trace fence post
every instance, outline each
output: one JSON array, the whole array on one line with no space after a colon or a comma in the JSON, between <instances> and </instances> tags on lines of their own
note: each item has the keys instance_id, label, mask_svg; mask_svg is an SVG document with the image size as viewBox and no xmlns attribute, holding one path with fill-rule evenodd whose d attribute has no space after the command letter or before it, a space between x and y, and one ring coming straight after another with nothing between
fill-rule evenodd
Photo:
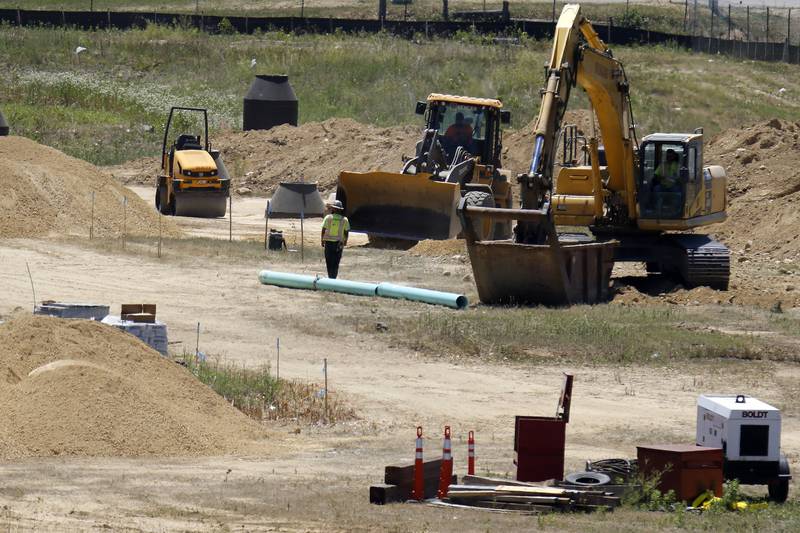
<instances>
[{"instance_id":1,"label":"fence post","mask_svg":"<svg viewBox=\"0 0 800 533\"><path fill-rule=\"evenodd\" d=\"M727 34L728 36L728 40L731 40L731 32L732 28L731 17L731 4L729 4L728 7L728 30Z\"/></svg>"},{"instance_id":2,"label":"fence post","mask_svg":"<svg viewBox=\"0 0 800 533\"><path fill-rule=\"evenodd\" d=\"M770 11L768 5L766 8L766 31L765 42L769 42L770 26Z\"/></svg>"},{"instance_id":3,"label":"fence post","mask_svg":"<svg viewBox=\"0 0 800 533\"><path fill-rule=\"evenodd\" d=\"M448 0L442 0L442 14L443 20L448 21L449 19Z\"/></svg>"},{"instance_id":4,"label":"fence post","mask_svg":"<svg viewBox=\"0 0 800 533\"><path fill-rule=\"evenodd\" d=\"M715 11L712 3L712 9L711 7L710 14L711 18L710 27L708 47L708 53L711 54L711 44L714 34Z\"/></svg>"},{"instance_id":5,"label":"fence post","mask_svg":"<svg viewBox=\"0 0 800 533\"><path fill-rule=\"evenodd\" d=\"M791 42L791 16L792 8L788 8L787 21L787 35L786 39L787 43L787 58L789 57L790 51L789 47ZM788 63L788 58L787 61Z\"/></svg>"},{"instance_id":6,"label":"fence post","mask_svg":"<svg viewBox=\"0 0 800 533\"><path fill-rule=\"evenodd\" d=\"M683 28L684 34L687 30L688 10L688 0L685 0L684 12L683 23Z\"/></svg>"},{"instance_id":7,"label":"fence post","mask_svg":"<svg viewBox=\"0 0 800 533\"><path fill-rule=\"evenodd\" d=\"M608 19L607 36L607 42L609 43L613 42L611 41L612 29L613 21L613 17L609 17Z\"/></svg>"},{"instance_id":8,"label":"fence post","mask_svg":"<svg viewBox=\"0 0 800 533\"><path fill-rule=\"evenodd\" d=\"M746 8L747 13L746 24L746 38L747 46L745 54L745 57L750 58L750 8L749 4Z\"/></svg>"}]
</instances>

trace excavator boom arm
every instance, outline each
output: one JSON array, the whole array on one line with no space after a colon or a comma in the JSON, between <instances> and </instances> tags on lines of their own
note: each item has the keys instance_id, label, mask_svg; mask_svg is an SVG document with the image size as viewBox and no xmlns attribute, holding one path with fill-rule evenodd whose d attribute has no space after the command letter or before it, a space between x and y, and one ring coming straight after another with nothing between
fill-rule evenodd
<instances>
[{"instance_id":1,"label":"excavator boom arm","mask_svg":"<svg viewBox=\"0 0 800 533\"><path fill-rule=\"evenodd\" d=\"M634 170L635 156L633 126L630 122L630 106L627 80L621 63L616 60L590 23L580 12L580 5L570 4L565 6L556 26L553 48L547 69L545 86L534 132L534 150L528 174L523 178L522 205L524 209L541 209L546 206L553 187L553 169L561 126L573 85L578 84L586 91L596 114L608 161L609 179L606 185L609 190L622 194L629 214L635 214ZM542 232L522 227L519 234L521 241L537 240L531 235Z\"/></svg>"}]
</instances>

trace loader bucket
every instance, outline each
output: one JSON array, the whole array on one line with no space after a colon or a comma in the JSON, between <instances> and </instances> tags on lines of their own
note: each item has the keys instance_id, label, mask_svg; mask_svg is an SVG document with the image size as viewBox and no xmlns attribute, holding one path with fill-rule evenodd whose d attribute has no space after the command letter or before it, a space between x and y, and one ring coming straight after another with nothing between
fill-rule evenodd
<instances>
[{"instance_id":1,"label":"loader bucket","mask_svg":"<svg viewBox=\"0 0 800 533\"><path fill-rule=\"evenodd\" d=\"M227 193L216 191L215 192L200 190L189 190L180 192L175 191L175 215L180 216L210 218L215 218L224 217L226 213L228 201Z\"/></svg>"},{"instance_id":2,"label":"loader bucket","mask_svg":"<svg viewBox=\"0 0 800 533\"><path fill-rule=\"evenodd\" d=\"M435 239L440 240L455 238L461 230L461 225L455 211L460 197L459 184L432 180L431 174L423 173L416 175L376 171L364 173L340 172L337 198L343 202L346 215L350 221L351 231L369 233L377 236L411 240Z\"/></svg>"},{"instance_id":3,"label":"loader bucket","mask_svg":"<svg viewBox=\"0 0 800 533\"><path fill-rule=\"evenodd\" d=\"M614 242L549 245L534 245L518 244L511 241L478 241L467 243L475 281L481 302L488 304L535 304L551 306L558 306L584 303L591 304L606 300L610 293L609 284L614 262L613 258Z\"/></svg>"}]
</instances>

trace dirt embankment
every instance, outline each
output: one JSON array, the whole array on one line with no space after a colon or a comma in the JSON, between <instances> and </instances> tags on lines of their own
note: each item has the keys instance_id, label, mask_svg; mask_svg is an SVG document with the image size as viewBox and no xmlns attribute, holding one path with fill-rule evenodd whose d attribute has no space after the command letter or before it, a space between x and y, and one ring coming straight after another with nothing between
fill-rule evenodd
<instances>
[{"instance_id":1,"label":"dirt embankment","mask_svg":"<svg viewBox=\"0 0 800 533\"><path fill-rule=\"evenodd\" d=\"M213 145L221 151L226 165L231 175L234 191L245 188L254 193L271 195L281 181L298 181L317 182L322 193L333 191L340 171L401 170L403 155L412 156L421 128L410 126L384 128L362 124L350 119L329 119L323 122L312 122L297 127L282 125L266 131L225 132L211 138ZM127 184L154 184L159 162L157 158L147 158L126 163L109 169L114 177Z\"/></svg>"},{"instance_id":2,"label":"dirt embankment","mask_svg":"<svg viewBox=\"0 0 800 533\"><path fill-rule=\"evenodd\" d=\"M800 261L800 180L800 123L775 119L740 129L727 130L713 138L707 145L705 162L722 165L727 171L729 208L727 222L713 226L713 232L740 254L738 260L743 262L758 258L767 259L789 265Z\"/></svg>"},{"instance_id":3,"label":"dirt embankment","mask_svg":"<svg viewBox=\"0 0 800 533\"><path fill-rule=\"evenodd\" d=\"M23 137L9 136L0 139L0 237L26 237L64 234L89 235L92 218L94 218L94 236L114 237L122 234L123 226L128 235L156 235L158 231L158 216L155 210L105 172L88 163L68 156L59 151ZM181 234L172 220L163 219L162 230L167 237ZM92 208L92 193L95 202ZM123 207L126 198L127 206Z\"/></svg>"},{"instance_id":4,"label":"dirt embankment","mask_svg":"<svg viewBox=\"0 0 800 533\"><path fill-rule=\"evenodd\" d=\"M225 132L212 138L213 145L220 149L227 167L232 177L234 191L243 188L258 194L272 194L280 181L316 181L323 193L333 191L339 172L346 170L364 172L374 170L399 171L402 166L402 156L413 156L422 126L401 126L384 128L359 123L351 119L330 119L323 122L306 123L298 127L283 125L267 131ZM503 159L505 167L519 173L528 167L532 148L533 126L532 122L516 130L507 131L504 140ZM112 175L125 184L154 184L159 165L158 158L144 158L109 168ZM582 132L589 132L592 124L587 110L568 111L564 122L577 124Z\"/></svg>"},{"instance_id":5,"label":"dirt embankment","mask_svg":"<svg viewBox=\"0 0 800 533\"><path fill-rule=\"evenodd\" d=\"M0 403L4 407L0 421L0 458L67 455L136 457L145 456L215 455L251 450L259 439L265 445L266 432L255 422L245 416L200 382L184 368L166 359L131 335L97 322L39 317L19 314L0 326Z\"/></svg>"}]
</instances>

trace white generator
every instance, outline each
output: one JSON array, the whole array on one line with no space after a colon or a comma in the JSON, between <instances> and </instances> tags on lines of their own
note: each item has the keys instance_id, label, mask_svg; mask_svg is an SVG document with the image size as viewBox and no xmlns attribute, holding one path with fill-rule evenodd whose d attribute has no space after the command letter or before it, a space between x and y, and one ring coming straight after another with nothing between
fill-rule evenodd
<instances>
[{"instance_id":1,"label":"white generator","mask_svg":"<svg viewBox=\"0 0 800 533\"><path fill-rule=\"evenodd\" d=\"M701 395L697 401L696 445L723 448L723 471L725 479L738 479L741 484L767 484L771 500L783 502L787 499L791 476L788 461L780 450L781 415L779 409L757 399L743 395Z\"/></svg>"}]
</instances>

